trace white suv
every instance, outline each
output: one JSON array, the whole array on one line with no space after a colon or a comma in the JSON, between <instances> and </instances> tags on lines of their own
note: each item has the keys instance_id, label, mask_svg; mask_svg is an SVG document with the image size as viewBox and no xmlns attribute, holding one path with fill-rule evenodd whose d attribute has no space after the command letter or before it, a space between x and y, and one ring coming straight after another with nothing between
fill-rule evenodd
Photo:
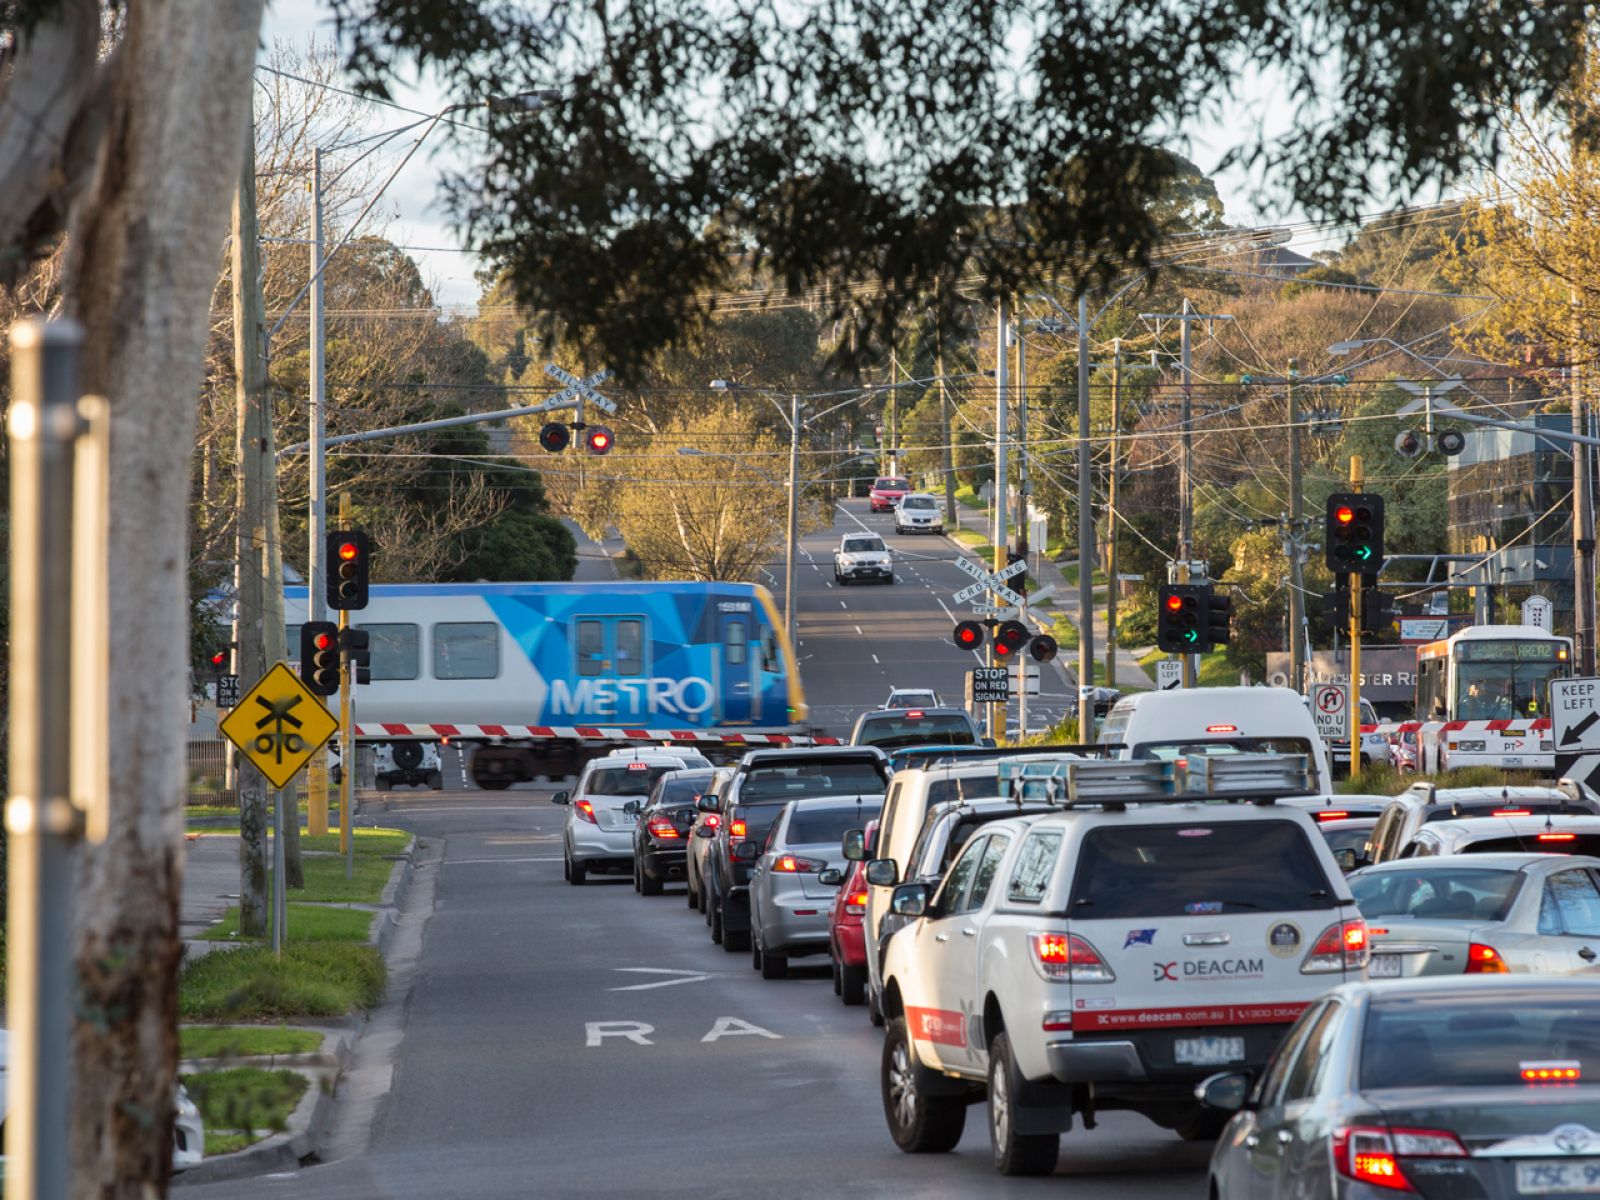
<instances>
[{"instance_id":1,"label":"white suv","mask_svg":"<svg viewBox=\"0 0 1600 1200\"><path fill-rule=\"evenodd\" d=\"M1061 1134L1077 1115L1092 1129L1097 1108L1134 1110L1188 1138L1213 1136L1224 1121L1195 1101L1193 1086L1220 1068L1259 1069L1302 1009L1329 987L1364 976L1367 929L1330 853L1305 810L1270 804L1270 797L1308 792L1307 755L1236 755L1201 759L1199 784L1171 763L1002 762L1001 780L1020 800L1065 795L1056 813L997 821L976 831L937 887L916 881L895 888L891 907L912 921L889 939L883 966L883 1004L888 1026L882 1061L883 1102L892 1137L908 1153L950 1149L960 1139L967 1105L987 1094L993 1162L1004 1174L1043 1174L1055 1168ZM1256 804L1219 803L1223 797L1254 797Z\"/></svg>"},{"instance_id":2,"label":"white suv","mask_svg":"<svg viewBox=\"0 0 1600 1200\"><path fill-rule=\"evenodd\" d=\"M933 495L913 493L902 497L895 509L895 529L897 533L924 532L943 533L944 523L940 503Z\"/></svg>"}]
</instances>

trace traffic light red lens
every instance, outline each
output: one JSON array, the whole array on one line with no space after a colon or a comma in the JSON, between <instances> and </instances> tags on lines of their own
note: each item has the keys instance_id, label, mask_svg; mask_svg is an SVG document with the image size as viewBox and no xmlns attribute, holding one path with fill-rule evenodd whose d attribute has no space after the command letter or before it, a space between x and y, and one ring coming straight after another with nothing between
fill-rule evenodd
<instances>
[{"instance_id":1,"label":"traffic light red lens","mask_svg":"<svg viewBox=\"0 0 1600 1200\"><path fill-rule=\"evenodd\" d=\"M1335 513L1335 519L1341 524L1349 524L1354 520L1355 514L1353 509L1348 506L1340 506Z\"/></svg>"},{"instance_id":2,"label":"traffic light red lens","mask_svg":"<svg viewBox=\"0 0 1600 1200\"><path fill-rule=\"evenodd\" d=\"M340 558L346 561L354 560L358 556L359 552L358 547L353 543L347 542L341 544L338 551Z\"/></svg>"},{"instance_id":3,"label":"traffic light red lens","mask_svg":"<svg viewBox=\"0 0 1600 1200\"><path fill-rule=\"evenodd\" d=\"M1175 594L1169 595L1166 601L1166 605L1169 610L1177 611L1183 607L1183 598Z\"/></svg>"},{"instance_id":4,"label":"traffic light red lens","mask_svg":"<svg viewBox=\"0 0 1600 1200\"><path fill-rule=\"evenodd\" d=\"M222 666L226 661L227 657L226 652L216 652L211 659L213 665Z\"/></svg>"},{"instance_id":5,"label":"traffic light red lens","mask_svg":"<svg viewBox=\"0 0 1600 1200\"><path fill-rule=\"evenodd\" d=\"M608 448L610 440L609 436L602 432L596 432L591 439L591 447L596 450L603 450Z\"/></svg>"},{"instance_id":6,"label":"traffic light red lens","mask_svg":"<svg viewBox=\"0 0 1600 1200\"><path fill-rule=\"evenodd\" d=\"M315 647L319 650L325 650L330 648L333 644L334 639L330 635L323 633L315 636L314 641Z\"/></svg>"}]
</instances>

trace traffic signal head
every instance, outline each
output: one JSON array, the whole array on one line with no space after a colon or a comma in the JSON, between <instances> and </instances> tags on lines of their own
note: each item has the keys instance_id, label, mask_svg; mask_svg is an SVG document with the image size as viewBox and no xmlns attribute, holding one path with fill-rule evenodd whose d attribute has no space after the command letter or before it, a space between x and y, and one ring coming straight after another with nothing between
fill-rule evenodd
<instances>
[{"instance_id":1,"label":"traffic signal head","mask_svg":"<svg viewBox=\"0 0 1600 1200\"><path fill-rule=\"evenodd\" d=\"M1367 493L1336 493L1328 497L1326 506L1325 555L1329 570L1338 573L1364 573L1377 571L1383 560L1384 502L1382 495Z\"/></svg>"},{"instance_id":2,"label":"traffic signal head","mask_svg":"<svg viewBox=\"0 0 1600 1200\"><path fill-rule=\"evenodd\" d=\"M571 437L570 431L566 425L558 422L545 423L539 434L539 441L543 449L548 452L557 453L564 451L570 443Z\"/></svg>"},{"instance_id":3,"label":"traffic signal head","mask_svg":"<svg viewBox=\"0 0 1600 1200\"><path fill-rule=\"evenodd\" d=\"M1167 584L1158 589L1157 645L1162 651L1182 653L1197 653L1204 649L1204 605L1209 589L1203 585L1191 584Z\"/></svg>"},{"instance_id":4,"label":"traffic signal head","mask_svg":"<svg viewBox=\"0 0 1600 1200\"><path fill-rule=\"evenodd\" d=\"M1350 594L1347 588L1341 586L1323 596L1322 622L1329 631L1344 633L1348 631L1350 616Z\"/></svg>"},{"instance_id":5,"label":"traffic signal head","mask_svg":"<svg viewBox=\"0 0 1600 1200\"><path fill-rule=\"evenodd\" d=\"M614 442L614 435L608 427L597 425L587 427L584 436L585 445L589 453L596 455L605 455L612 449Z\"/></svg>"},{"instance_id":6,"label":"traffic signal head","mask_svg":"<svg viewBox=\"0 0 1600 1200\"><path fill-rule=\"evenodd\" d=\"M339 689L339 628L334 622L306 622L301 627L300 674L308 689L314 694L321 696L334 695Z\"/></svg>"},{"instance_id":7,"label":"traffic signal head","mask_svg":"<svg viewBox=\"0 0 1600 1200\"><path fill-rule=\"evenodd\" d=\"M1394 616L1395 598L1374 585L1369 587L1364 587L1361 594L1361 631L1366 634L1381 635L1390 632Z\"/></svg>"},{"instance_id":8,"label":"traffic signal head","mask_svg":"<svg viewBox=\"0 0 1600 1200\"><path fill-rule=\"evenodd\" d=\"M1206 626L1203 632L1203 638L1205 649L1209 650L1228 643L1231 637L1232 596L1214 592L1208 593Z\"/></svg>"},{"instance_id":9,"label":"traffic signal head","mask_svg":"<svg viewBox=\"0 0 1600 1200\"><path fill-rule=\"evenodd\" d=\"M983 641L983 627L976 621L961 621L955 627L953 639L958 648L970 650L979 648Z\"/></svg>"},{"instance_id":10,"label":"traffic signal head","mask_svg":"<svg viewBox=\"0 0 1600 1200\"><path fill-rule=\"evenodd\" d=\"M354 530L340 530L328 533L326 543L325 569L327 576L326 599L328 608L339 611L364 609L368 603L370 567L370 544L366 533Z\"/></svg>"},{"instance_id":11,"label":"traffic signal head","mask_svg":"<svg viewBox=\"0 0 1600 1200\"><path fill-rule=\"evenodd\" d=\"M1034 635L1029 645L1029 654L1038 662L1042 664L1050 662L1057 656L1058 648L1056 640L1048 634Z\"/></svg>"},{"instance_id":12,"label":"traffic signal head","mask_svg":"<svg viewBox=\"0 0 1600 1200\"><path fill-rule=\"evenodd\" d=\"M1021 650L1029 639L1027 628L1018 621L1009 620L1000 624L996 629L993 636L994 651L997 657L1008 660Z\"/></svg>"}]
</instances>

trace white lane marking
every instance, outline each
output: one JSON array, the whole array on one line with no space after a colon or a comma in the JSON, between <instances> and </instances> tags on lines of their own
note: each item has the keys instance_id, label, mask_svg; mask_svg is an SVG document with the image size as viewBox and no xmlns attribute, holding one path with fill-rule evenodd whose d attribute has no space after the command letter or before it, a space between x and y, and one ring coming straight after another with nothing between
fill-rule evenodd
<instances>
[{"instance_id":1,"label":"white lane marking","mask_svg":"<svg viewBox=\"0 0 1600 1200\"><path fill-rule=\"evenodd\" d=\"M855 625L854 628L858 635L864 636L862 629L859 625Z\"/></svg>"},{"instance_id":2,"label":"white lane marking","mask_svg":"<svg viewBox=\"0 0 1600 1200\"><path fill-rule=\"evenodd\" d=\"M701 1039L701 1043L708 1043L729 1036L747 1036L752 1035L774 1040L781 1040L783 1036L735 1017L719 1017L711 1030Z\"/></svg>"},{"instance_id":3,"label":"white lane marking","mask_svg":"<svg viewBox=\"0 0 1600 1200\"><path fill-rule=\"evenodd\" d=\"M840 602L842 608L848 608L847 604L842 599Z\"/></svg>"},{"instance_id":4,"label":"white lane marking","mask_svg":"<svg viewBox=\"0 0 1600 1200\"><path fill-rule=\"evenodd\" d=\"M875 664L878 664L879 662L878 656L875 654L873 654L872 657Z\"/></svg>"},{"instance_id":5,"label":"white lane marking","mask_svg":"<svg viewBox=\"0 0 1600 1200\"><path fill-rule=\"evenodd\" d=\"M621 972L664 975L672 977L650 982L606 989L613 992L647 990L685 983L703 981L709 978L709 974L693 971L658 968L615 968Z\"/></svg>"},{"instance_id":6,"label":"white lane marking","mask_svg":"<svg viewBox=\"0 0 1600 1200\"><path fill-rule=\"evenodd\" d=\"M862 521L845 507L841 501L835 505L840 512L858 525L862 529L869 532L876 532L872 528Z\"/></svg>"},{"instance_id":7,"label":"white lane marking","mask_svg":"<svg viewBox=\"0 0 1600 1200\"><path fill-rule=\"evenodd\" d=\"M955 620L954 615L945 603L942 598L935 597L940 607L951 620Z\"/></svg>"},{"instance_id":8,"label":"white lane marking","mask_svg":"<svg viewBox=\"0 0 1600 1200\"><path fill-rule=\"evenodd\" d=\"M609 1037L620 1037L646 1047L654 1044L648 1040L648 1035L654 1032L654 1027L643 1022L627 1021L608 1021L606 1022L586 1022L586 1048L594 1048L600 1046L603 1039Z\"/></svg>"}]
</instances>

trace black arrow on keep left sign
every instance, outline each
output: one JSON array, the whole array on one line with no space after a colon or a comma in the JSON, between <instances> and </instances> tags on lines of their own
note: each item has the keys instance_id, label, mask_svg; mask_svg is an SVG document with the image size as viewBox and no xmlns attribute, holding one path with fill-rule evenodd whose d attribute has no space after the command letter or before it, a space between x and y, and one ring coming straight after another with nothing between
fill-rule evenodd
<instances>
[{"instance_id":1,"label":"black arrow on keep left sign","mask_svg":"<svg viewBox=\"0 0 1600 1200\"><path fill-rule=\"evenodd\" d=\"M1600 711L1591 711L1574 725L1568 728L1563 735L1561 742L1562 747L1570 746L1581 742L1584 733L1600 720Z\"/></svg>"}]
</instances>

